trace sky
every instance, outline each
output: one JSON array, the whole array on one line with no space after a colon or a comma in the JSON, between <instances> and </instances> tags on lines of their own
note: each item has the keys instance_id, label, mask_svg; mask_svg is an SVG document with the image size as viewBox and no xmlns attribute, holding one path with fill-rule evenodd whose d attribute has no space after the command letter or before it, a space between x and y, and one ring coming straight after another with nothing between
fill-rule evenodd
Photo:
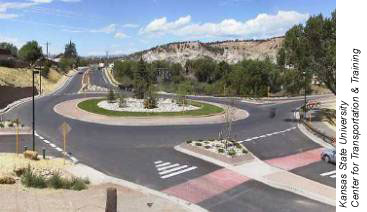
<instances>
[{"instance_id":1,"label":"sky","mask_svg":"<svg viewBox=\"0 0 367 212\"><path fill-rule=\"evenodd\" d=\"M80 56L105 55L108 50L109 55L127 54L170 42L183 41L200 41L204 42L233 39L264 39L284 35L289 28L296 24L303 24L310 16L321 14L329 17L331 13L336 7L336 0L12 0L0 0L0 42L11 42L19 48L28 41L35 40L46 50L46 42L50 43L49 48L50 54L62 53L66 43L72 40L76 46Z\"/></svg>"}]
</instances>

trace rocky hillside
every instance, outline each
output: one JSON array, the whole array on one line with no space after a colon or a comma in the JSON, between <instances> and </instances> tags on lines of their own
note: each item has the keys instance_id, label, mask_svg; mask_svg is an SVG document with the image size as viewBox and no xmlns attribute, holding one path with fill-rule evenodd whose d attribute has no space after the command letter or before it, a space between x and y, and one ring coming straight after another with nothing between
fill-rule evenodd
<instances>
[{"instance_id":1,"label":"rocky hillside","mask_svg":"<svg viewBox=\"0 0 367 212\"><path fill-rule=\"evenodd\" d=\"M196 59L198 58L209 57L217 61L225 61L231 64L236 63L244 59L264 59L268 57L275 62L277 52L282 44L284 37L276 37L271 39L261 40L233 40L216 42L204 43L196 41L170 43L132 54L128 56L129 59L138 60L142 55L144 60L148 62L159 60L164 60L177 63L184 65L187 60Z\"/></svg>"}]
</instances>

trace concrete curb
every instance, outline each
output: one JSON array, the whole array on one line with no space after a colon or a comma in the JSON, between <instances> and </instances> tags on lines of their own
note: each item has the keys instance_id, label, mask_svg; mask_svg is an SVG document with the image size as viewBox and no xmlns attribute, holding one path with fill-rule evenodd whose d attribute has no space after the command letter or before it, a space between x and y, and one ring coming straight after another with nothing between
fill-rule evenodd
<instances>
[{"instance_id":1,"label":"concrete curb","mask_svg":"<svg viewBox=\"0 0 367 212\"><path fill-rule=\"evenodd\" d=\"M323 203L335 206L335 199L331 199L327 197L314 193L308 192L299 188L296 188L284 183L278 183L273 180L265 178L270 174L263 176L249 175L239 171L237 168L241 166L234 166L212 158L205 156L199 154L183 148L179 146L175 146L174 149L177 151L206 161L217 165L231 170L242 175L258 181L275 188L291 192ZM297 175L283 170L269 165L259 159L254 155L255 160L259 165L264 164L268 168L267 172L272 173L279 173L283 172L288 173L292 176L297 176L297 178L304 178ZM306 178L304 179L306 180L312 181ZM319 183L318 184L325 186Z\"/></svg>"},{"instance_id":2,"label":"concrete curb","mask_svg":"<svg viewBox=\"0 0 367 212\"><path fill-rule=\"evenodd\" d=\"M297 125L298 129L306 136L314 142L318 144L323 147L333 149L336 147L334 147L330 144L326 142L322 139L315 135L306 128L302 123L298 122ZM299 122L300 116L298 109L299 109L298 107L296 112L294 112L294 116Z\"/></svg>"},{"instance_id":3,"label":"concrete curb","mask_svg":"<svg viewBox=\"0 0 367 212\"><path fill-rule=\"evenodd\" d=\"M148 194L157 196L175 203L189 210L194 211L200 211L204 212L209 211L197 205L184 200L178 198L174 196L166 194L162 192L151 189L128 181L113 177L107 175L95 169L83 164L79 163L73 167L67 169L67 171L76 176L83 178L88 177L92 184L96 184L111 183L129 188L130 189L138 191L144 194Z\"/></svg>"},{"instance_id":4,"label":"concrete curb","mask_svg":"<svg viewBox=\"0 0 367 212\"><path fill-rule=\"evenodd\" d=\"M224 112L213 115L193 116L153 116L149 117L139 116L135 117L131 116L120 116L122 117L115 116L113 117L104 115L96 114L81 109L76 105L83 101L89 99L94 99L100 97L88 97L84 98L69 100L55 105L54 110L56 113L65 117L72 119L91 123L107 125L114 126L172 126L191 125L214 124L221 124L225 122L224 117ZM251 115L245 110L237 108L236 113L236 119L232 121L244 120ZM201 101L197 101L200 102L207 103L215 105L222 108L225 106L220 104L211 102Z\"/></svg>"}]
</instances>

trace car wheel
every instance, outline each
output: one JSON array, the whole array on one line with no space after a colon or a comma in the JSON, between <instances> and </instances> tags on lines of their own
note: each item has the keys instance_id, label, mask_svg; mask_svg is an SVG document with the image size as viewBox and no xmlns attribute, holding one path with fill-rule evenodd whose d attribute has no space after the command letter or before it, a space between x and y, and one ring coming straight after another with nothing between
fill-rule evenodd
<instances>
[{"instance_id":1,"label":"car wheel","mask_svg":"<svg viewBox=\"0 0 367 212\"><path fill-rule=\"evenodd\" d=\"M326 156L323 157L323 160L328 163L330 162L330 157L326 155Z\"/></svg>"}]
</instances>

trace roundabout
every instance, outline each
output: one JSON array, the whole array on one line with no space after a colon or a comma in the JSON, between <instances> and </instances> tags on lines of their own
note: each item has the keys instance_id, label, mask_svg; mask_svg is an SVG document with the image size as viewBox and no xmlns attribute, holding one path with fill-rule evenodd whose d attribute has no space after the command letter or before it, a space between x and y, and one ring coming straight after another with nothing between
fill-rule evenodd
<instances>
[{"instance_id":1,"label":"roundabout","mask_svg":"<svg viewBox=\"0 0 367 212\"><path fill-rule=\"evenodd\" d=\"M107 109L105 98L92 97L87 98L75 99L62 102L58 104L54 107L54 111L60 115L72 119L86 122L117 126L155 126L178 125L192 125L215 124L225 123L225 106L221 104L202 101L192 101L192 103L186 107L188 110L172 112L137 112L117 110ZM233 111L233 121L243 120L249 116L248 112L242 109L236 108Z\"/></svg>"}]
</instances>

